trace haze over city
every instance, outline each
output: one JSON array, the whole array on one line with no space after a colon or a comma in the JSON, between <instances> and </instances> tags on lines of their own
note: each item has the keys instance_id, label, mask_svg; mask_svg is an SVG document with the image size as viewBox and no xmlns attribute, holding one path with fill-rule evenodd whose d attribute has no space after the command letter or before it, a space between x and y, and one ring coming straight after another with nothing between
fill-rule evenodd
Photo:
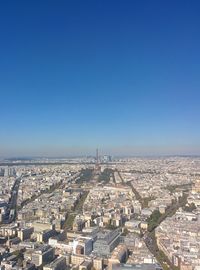
<instances>
[{"instance_id":1,"label":"haze over city","mask_svg":"<svg viewBox=\"0 0 200 270\"><path fill-rule=\"evenodd\" d=\"M200 19L199 15L200 7L199 1L55 1L3 1L0 6L1 42L0 81L1 101L0 112L1 118L0 157L29 156L55 156L88 155L93 153L95 148L99 147L103 153L115 155L200 155L200 128L199 124L200 114L199 106L200 94L199 60L200 37L199 33Z\"/></svg>"},{"instance_id":2,"label":"haze over city","mask_svg":"<svg viewBox=\"0 0 200 270\"><path fill-rule=\"evenodd\" d=\"M0 270L200 270L200 83L200 2L181 0L40 0L0 1L0 182Z\"/></svg>"}]
</instances>

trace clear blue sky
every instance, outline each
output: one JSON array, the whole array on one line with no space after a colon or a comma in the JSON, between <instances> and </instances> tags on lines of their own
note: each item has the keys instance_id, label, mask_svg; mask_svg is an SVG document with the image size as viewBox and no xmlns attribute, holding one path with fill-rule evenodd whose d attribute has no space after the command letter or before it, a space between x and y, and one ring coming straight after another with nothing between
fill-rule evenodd
<instances>
[{"instance_id":1,"label":"clear blue sky","mask_svg":"<svg viewBox=\"0 0 200 270\"><path fill-rule=\"evenodd\" d=\"M92 153L98 145L103 153L122 154L200 154L200 2L179 0L160 1L104 0L56 1L46 0L22 1L1 1L0 6L0 150L0 156L53 155L67 155Z\"/></svg>"}]
</instances>

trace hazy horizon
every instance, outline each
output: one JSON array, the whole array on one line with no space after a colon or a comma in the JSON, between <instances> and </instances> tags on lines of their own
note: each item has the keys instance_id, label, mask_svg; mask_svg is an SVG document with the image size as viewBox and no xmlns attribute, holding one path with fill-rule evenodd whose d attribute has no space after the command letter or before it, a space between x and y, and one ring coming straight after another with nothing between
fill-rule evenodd
<instances>
[{"instance_id":1,"label":"hazy horizon","mask_svg":"<svg viewBox=\"0 0 200 270\"><path fill-rule=\"evenodd\" d=\"M118 157L131 157L138 156L140 157L153 156L199 156L200 151L200 147L198 148L190 146L183 148L183 146L167 148L158 147L154 146L150 147L145 146L141 147L133 147L123 146L125 147L103 148L99 148L99 155L110 155ZM43 151L27 151L26 153L22 150L18 152L13 153L13 150L6 154L0 156L0 158L40 158L65 158L76 157L91 156L95 156L95 152L96 148L89 149L85 148L79 148L75 147L67 148L67 147L62 150L52 151L51 152L47 149ZM193 148L193 151L190 150Z\"/></svg>"}]
</instances>

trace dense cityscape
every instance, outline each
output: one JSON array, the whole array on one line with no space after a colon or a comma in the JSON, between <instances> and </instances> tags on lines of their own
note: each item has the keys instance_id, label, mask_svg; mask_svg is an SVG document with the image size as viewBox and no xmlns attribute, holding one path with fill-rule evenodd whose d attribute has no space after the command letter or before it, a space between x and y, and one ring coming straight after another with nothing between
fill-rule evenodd
<instances>
[{"instance_id":1,"label":"dense cityscape","mask_svg":"<svg viewBox=\"0 0 200 270\"><path fill-rule=\"evenodd\" d=\"M25 269L64 270L68 269L91 270L115 269L120 270L128 269L155 270L161 269L188 270L199 269L200 265L200 169L200 157L181 157L115 158L107 155L99 156L98 149L95 157L64 159L2 160L0 170L0 219L1 223L0 230L0 269Z\"/></svg>"},{"instance_id":2,"label":"dense cityscape","mask_svg":"<svg viewBox=\"0 0 200 270\"><path fill-rule=\"evenodd\" d=\"M0 2L0 209L0 270L200 270L200 124L200 48L200 0L194 0L125 0L10 0Z\"/></svg>"}]
</instances>

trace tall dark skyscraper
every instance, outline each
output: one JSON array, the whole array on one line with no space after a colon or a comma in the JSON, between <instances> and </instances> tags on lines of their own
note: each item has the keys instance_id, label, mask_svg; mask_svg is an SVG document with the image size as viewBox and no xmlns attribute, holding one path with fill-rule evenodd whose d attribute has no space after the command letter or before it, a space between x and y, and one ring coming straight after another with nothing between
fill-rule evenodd
<instances>
[{"instance_id":1,"label":"tall dark skyscraper","mask_svg":"<svg viewBox=\"0 0 200 270\"><path fill-rule=\"evenodd\" d=\"M96 150L96 164L100 163L99 162L99 158L98 147Z\"/></svg>"}]
</instances>

